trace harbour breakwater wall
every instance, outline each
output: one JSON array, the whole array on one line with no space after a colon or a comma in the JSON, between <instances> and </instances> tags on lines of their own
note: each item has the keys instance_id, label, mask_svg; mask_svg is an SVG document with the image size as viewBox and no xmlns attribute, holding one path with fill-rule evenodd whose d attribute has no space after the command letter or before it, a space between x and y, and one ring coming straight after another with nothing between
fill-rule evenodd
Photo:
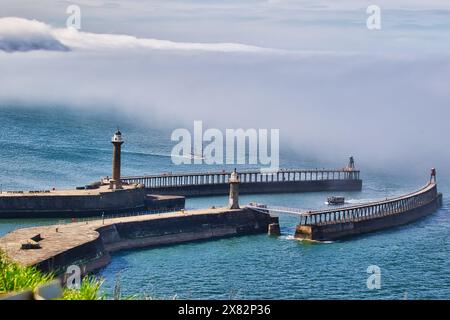
<instances>
[{"instance_id":1,"label":"harbour breakwater wall","mask_svg":"<svg viewBox=\"0 0 450 320\"><path fill-rule=\"evenodd\" d=\"M301 217L300 224L296 226L295 238L320 241L333 240L375 231L406 224L415 221L432 213L442 206L442 194L437 192L437 188L436 184L430 182L427 186L415 192L399 197L357 206L336 208L331 210L315 211L310 212Z\"/></svg>"},{"instance_id":2,"label":"harbour breakwater wall","mask_svg":"<svg viewBox=\"0 0 450 320\"><path fill-rule=\"evenodd\" d=\"M353 180L347 181L331 181L294 181L263 183L259 182L249 183L240 183L240 194L254 194L277 193L313 192L326 191L360 191L362 187L362 181ZM200 185L180 187L161 187L156 189L148 188L147 191L154 194L175 195L190 197L213 196L226 195L229 191L229 184L216 184L214 185Z\"/></svg>"},{"instance_id":3,"label":"harbour breakwater wall","mask_svg":"<svg viewBox=\"0 0 450 320\"><path fill-rule=\"evenodd\" d=\"M363 188L359 170L351 169L318 169L314 170L296 169L283 169L282 171L269 174L258 171L244 171L238 173L240 184L240 194L278 193L301 192L334 191L359 191ZM210 172L204 173L166 174L162 175L127 177L122 177L123 181L127 183L134 183L142 185L146 187L148 193L154 194L175 195L191 197L224 195L229 192L229 181L230 173L226 172Z\"/></svg>"},{"instance_id":4,"label":"harbour breakwater wall","mask_svg":"<svg viewBox=\"0 0 450 320\"><path fill-rule=\"evenodd\" d=\"M36 193L28 192L3 194L0 198L0 218L70 218L120 214L125 213L142 212L146 210L184 209L185 201L184 197L172 196L148 195L146 189L131 186L120 190L110 190L104 187L92 190L70 190L52 191Z\"/></svg>"},{"instance_id":5,"label":"harbour breakwater wall","mask_svg":"<svg viewBox=\"0 0 450 320\"><path fill-rule=\"evenodd\" d=\"M4 250L10 258L24 265L33 265L45 272L65 273L69 265L78 265L84 274L107 265L111 258L109 254L120 250L159 246L227 237L263 233L267 233L269 224L278 223L278 218L265 214L255 212L246 208L233 210L224 208L197 210L193 211L110 219L103 221L92 221L88 224L82 223L77 223L19 229L0 238L0 249ZM36 239L37 234L41 239L37 243L39 248L25 250L21 246L32 238Z\"/></svg>"}]
</instances>

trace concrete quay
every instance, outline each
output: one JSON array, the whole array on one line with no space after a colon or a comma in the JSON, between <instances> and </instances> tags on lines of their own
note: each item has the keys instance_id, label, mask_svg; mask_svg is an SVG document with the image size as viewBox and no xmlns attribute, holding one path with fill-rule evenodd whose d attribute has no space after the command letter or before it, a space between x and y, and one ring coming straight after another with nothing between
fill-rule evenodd
<instances>
[{"instance_id":1,"label":"concrete quay","mask_svg":"<svg viewBox=\"0 0 450 320\"><path fill-rule=\"evenodd\" d=\"M0 194L0 218L64 218L87 217L118 214L122 213L137 212L143 212L147 210L183 209L185 204L185 198L180 196L156 195L148 194L146 189L143 186L135 184L122 184L120 189L112 189L107 185L101 185L93 189L87 189L79 190L75 189L65 190L59 190L16 192L4 192Z\"/></svg>"},{"instance_id":2,"label":"concrete quay","mask_svg":"<svg viewBox=\"0 0 450 320\"><path fill-rule=\"evenodd\" d=\"M169 213L144 215L74 223L26 228L16 230L0 238L0 249L4 251L9 258L23 265L34 266L44 272L54 272L59 275L65 273L68 266L73 265L78 265L84 274L107 265L111 259L110 254L119 250L159 246L242 235L262 233L267 233L270 224L278 222L278 218L272 217L268 214L259 213L246 208L239 209L217 208L206 209ZM24 249L23 245L34 248Z\"/></svg>"}]
</instances>

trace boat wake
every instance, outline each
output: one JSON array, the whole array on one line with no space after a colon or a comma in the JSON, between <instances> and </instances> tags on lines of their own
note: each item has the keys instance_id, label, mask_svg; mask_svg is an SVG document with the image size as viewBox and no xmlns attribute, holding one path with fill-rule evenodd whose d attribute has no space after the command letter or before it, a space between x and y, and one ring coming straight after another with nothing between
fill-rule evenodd
<instances>
[{"instance_id":1,"label":"boat wake","mask_svg":"<svg viewBox=\"0 0 450 320\"><path fill-rule=\"evenodd\" d=\"M173 157L180 158L184 158L196 160L203 160L207 158L203 156L190 154L191 155L173 155Z\"/></svg>"},{"instance_id":2,"label":"boat wake","mask_svg":"<svg viewBox=\"0 0 450 320\"><path fill-rule=\"evenodd\" d=\"M296 240L294 236L292 235L281 235L279 238L282 240Z\"/></svg>"},{"instance_id":3,"label":"boat wake","mask_svg":"<svg viewBox=\"0 0 450 320\"><path fill-rule=\"evenodd\" d=\"M347 202L345 203L354 204L364 204L376 201L376 199L349 199L345 201Z\"/></svg>"},{"instance_id":4,"label":"boat wake","mask_svg":"<svg viewBox=\"0 0 450 320\"><path fill-rule=\"evenodd\" d=\"M282 240L294 241L307 242L311 243L311 242L315 243L319 243L328 244L334 243L334 241L326 240L328 241L311 241L311 240L295 238L293 234L292 236L291 234L289 235L281 235L279 238Z\"/></svg>"},{"instance_id":5,"label":"boat wake","mask_svg":"<svg viewBox=\"0 0 450 320\"><path fill-rule=\"evenodd\" d=\"M131 155L144 156L161 157L167 157L169 158L173 156L170 154L164 153L150 152L132 151L122 151L122 153L130 154Z\"/></svg>"},{"instance_id":6,"label":"boat wake","mask_svg":"<svg viewBox=\"0 0 450 320\"><path fill-rule=\"evenodd\" d=\"M324 202L324 204L328 206L332 205L334 207L339 207L345 205L353 205L364 204L376 201L375 199L347 199L349 200L345 200L344 203L338 204L331 203L327 201Z\"/></svg>"}]
</instances>

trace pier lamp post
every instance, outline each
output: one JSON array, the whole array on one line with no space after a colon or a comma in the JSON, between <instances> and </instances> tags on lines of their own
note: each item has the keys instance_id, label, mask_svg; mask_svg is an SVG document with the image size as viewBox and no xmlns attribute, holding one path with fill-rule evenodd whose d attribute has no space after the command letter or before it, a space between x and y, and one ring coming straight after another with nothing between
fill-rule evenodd
<instances>
[{"instance_id":1,"label":"pier lamp post","mask_svg":"<svg viewBox=\"0 0 450 320\"><path fill-rule=\"evenodd\" d=\"M121 133L119 129L118 129L116 133L114 134L112 138L113 150L113 163L112 178L110 181L110 189L122 189L121 174L121 146L124 142L122 139Z\"/></svg>"},{"instance_id":2,"label":"pier lamp post","mask_svg":"<svg viewBox=\"0 0 450 320\"><path fill-rule=\"evenodd\" d=\"M234 170L231 174L229 181L230 186L229 201L229 208L232 209L239 209L239 183L240 183L238 174L237 173L236 169L234 169Z\"/></svg>"}]
</instances>

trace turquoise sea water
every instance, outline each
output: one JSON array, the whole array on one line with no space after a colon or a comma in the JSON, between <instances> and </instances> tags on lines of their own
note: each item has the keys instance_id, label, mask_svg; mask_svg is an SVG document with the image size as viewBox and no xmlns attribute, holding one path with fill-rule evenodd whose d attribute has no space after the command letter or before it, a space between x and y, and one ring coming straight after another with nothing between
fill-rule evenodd
<instances>
[{"instance_id":1,"label":"turquoise sea water","mask_svg":"<svg viewBox=\"0 0 450 320\"><path fill-rule=\"evenodd\" d=\"M313 244L298 241L291 238L298 218L290 216L280 216L282 237L259 235L149 249L125 251L114 254L112 262L96 274L105 279L103 290L110 295L118 283L123 295L137 295L141 297L164 298L220 299L224 298L263 299L446 299L450 299L450 204L447 196L450 191L447 177L439 177L439 190L444 193L444 206L432 216L409 225L333 243ZM110 173L111 153L110 138L118 122L126 140L123 156L123 172L127 175L173 171L213 170L213 168L172 166L170 159L170 131L152 128L101 114L85 117L71 110L33 109L2 107L0 111L0 182L2 190L20 189L61 188L86 184ZM422 176L400 173L394 175L381 169L362 168L363 192L341 193L352 202L371 200L400 194L414 190L426 182L427 172ZM328 193L251 195L241 197L241 203L256 201L268 204L305 208L323 207ZM342 167L347 159L338 159L334 162L324 163L287 151L281 147L281 162L283 167ZM0 220L0 236L19 227L56 222L53 220ZM368 290L366 283L368 276L367 269L371 264L381 267L381 290ZM226 197L188 199L187 208L196 208L226 204Z\"/></svg>"}]
</instances>

